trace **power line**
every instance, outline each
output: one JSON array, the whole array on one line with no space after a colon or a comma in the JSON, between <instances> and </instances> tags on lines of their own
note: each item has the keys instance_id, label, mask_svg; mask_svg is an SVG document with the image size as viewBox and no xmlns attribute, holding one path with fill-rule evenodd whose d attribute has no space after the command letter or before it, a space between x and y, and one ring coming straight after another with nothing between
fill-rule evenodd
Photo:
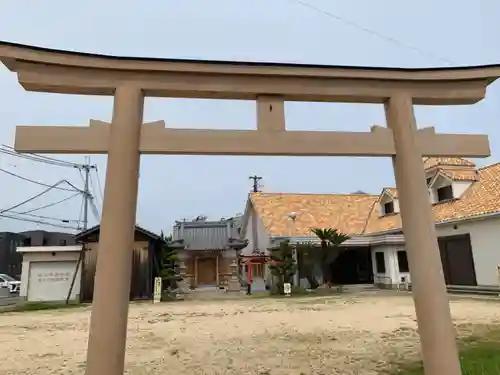
<instances>
[{"instance_id":1,"label":"power line","mask_svg":"<svg viewBox=\"0 0 500 375\"><path fill-rule=\"evenodd\" d=\"M32 153L25 153L21 154L16 151L13 147L3 144L0 146L5 149L0 149L0 152L2 152L16 157L23 158L30 160L44 163L49 164L74 168L81 168L82 166L81 164L75 163L46 156Z\"/></svg>"},{"instance_id":2,"label":"power line","mask_svg":"<svg viewBox=\"0 0 500 375\"><path fill-rule=\"evenodd\" d=\"M52 187L55 185L51 185L47 184L25 177L19 175L15 173L9 171L2 168L0 168L0 171L7 174L22 180L35 184L46 187ZM72 185L73 189L71 189L60 187L54 187L54 189L72 192L76 190L81 192L82 190L77 188L66 180L62 180L62 182L68 183L71 187Z\"/></svg>"},{"instance_id":3,"label":"power line","mask_svg":"<svg viewBox=\"0 0 500 375\"><path fill-rule=\"evenodd\" d=\"M19 154L15 152L1 148L0 147L0 152L4 154L22 159L26 159L27 160L56 166L61 167L66 167L77 168L77 166L72 165L64 163L52 161L50 160L44 159L27 154Z\"/></svg>"},{"instance_id":4,"label":"power line","mask_svg":"<svg viewBox=\"0 0 500 375\"><path fill-rule=\"evenodd\" d=\"M77 219L69 219L59 218L47 216L33 214L16 211L9 211L10 214L21 215L23 215L41 219L45 219L50 220L64 222L74 222L78 223L82 221L83 220Z\"/></svg>"},{"instance_id":5,"label":"power line","mask_svg":"<svg viewBox=\"0 0 500 375\"><path fill-rule=\"evenodd\" d=\"M37 162L59 166L70 166L64 163L60 163L43 159L38 157L33 156L29 154L20 154L12 150L3 148L4 147L3 145L1 149L0 147L0 152L7 155L19 158Z\"/></svg>"},{"instance_id":6,"label":"power line","mask_svg":"<svg viewBox=\"0 0 500 375\"><path fill-rule=\"evenodd\" d=\"M96 216L96 220L99 221L99 215L98 210L93 201L93 197L89 188L89 183L92 183L90 173L92 169L97 169L97 166L90 164L90 157L87 164L79 164L53 158L32 153L20 154L15 151L12 147L5 145L1 145L0 152L8 155L33 161L51 165L69 167L78 169L84 183L84 190L80 189L67 180L63 180L53 185L47 184L24 177L17 174L0 168L0 171L27 182L32 183L49 188L42 192L26 200L6 209L0 210L0 214L7 212L11 212L17 215L22 215L41 218L39 219L54 220L64 222L70 222L70 220L30 214L32 212L54 206L81 194L83 195L82 206L80 214L81 217L77 220L71 220L78 223L83 221L83 228L86 229L88 225L88 212L89 204L91 205L92 213ZM56 189L65 191L78 192L70 196L52 203L22 212L17 211L13 212L12 210L29 202L39 197L52 189ZM67 227L45 222L43 221L28 219L22 217L9 215L1 215L1 217L9 218L24 221L62 227ZM60 183L67 183L72 189L59 187ZM82 169L85 173L85 179L83 176ZM71 229L80 229L75 227ZM92 188L95 189L92 184Z\"/></svg>"},{"instance_id":7,"label":"power line","mask_svg":"<svg viewBox=\"0 0 500 375\"><path fill-rule=\"evenodd\" d=\"M97 193L96 193L98 190L95 188L94 183L92 176L93 175L89 175L89 179L91 188L94 193L93 196L94 200L96 201L99 206L102 203L99 203L99 199L97 199ZM102 193L99 192L101 197L102 197Z\"/></svg>"},{"instance_id":8,"label":"power line","mask_svg":"<svg viewBox=\"0 0 500 375\"><path fill-rule=\"evenodd\" d=\"M97 168L96 167L95 172L96 176L97 184L98 189L101 200L101 202L103 202L103 198L104 190L102 189L102 185L100 181L99 173Z\"/></svg>"},{"instance_id":9,"label":"power line","mask_svg":"<svg viewBox=\"0 0 500 375\"><path fill-rule=\"evenodd\" d=\"M45 194L51 190L56 188L57 186L58 185L65 181L63 180L64 181L60 181L54 185L49 187L43 191L35 195L30 198L19 203L6 209L4 209L0 210L0 213L4 213L10 211L27 203L34 200L39 197Z\"/></svg>"},{"instance_id":10,"label":"power line","mask_svg":"<svg viewBox=\"0 0 500 375\"><path fill-rule=\"evenodd\" d=\"M453 65L453 62L446 58L403 42L392 37L384 34L376 30L368 28L358 24L355 22L320 8L307 2L303 0L288 0L294 2L302 6L310 9L314 11L322 14L332 19L334 19L350 26L358 29L385 40L396 45L409 49L431 58L439 60L449 65Z\"/></svg>"},{"instance_id":11,"label":"power line","mask_svg":"<svg viewBox=\"0 0 500 375\"><path fill-rule=\"evenodd\" d=\"M47 208L52 207L69 200L75 197L80 195L80 193L76 193L72 195L59 200L46 205L42 206L19 213L20 214L27 214L41 210ZM0 213L3 212L5 211L0 211Z\"/></svg>"},{"instance_id":12,"label":"power line","mask_svg":"<svg viewBox=\"0 0 500 375\"><path fill-rule=\"evenodd\" d=\"M71 229L76 230L80 230L80 228L79 227L75 227L57 224L49 223L42 221L29 219L21 218L9 215L5 215L0 213L0 217L6 218L14 220L18 220L20 221L34 223L46 225L59 228Z\"/></svg>"}]
</instances>

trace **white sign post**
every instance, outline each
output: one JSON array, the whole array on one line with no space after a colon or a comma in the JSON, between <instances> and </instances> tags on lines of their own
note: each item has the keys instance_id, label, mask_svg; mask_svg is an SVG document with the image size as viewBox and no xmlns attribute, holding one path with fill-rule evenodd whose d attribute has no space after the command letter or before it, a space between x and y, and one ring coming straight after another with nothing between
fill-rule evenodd
<instances>
[{"instance_id":1,"label":"white sign post","mask_svg":"<svg viewBox=\"0 0 500 375\"><path fill-rule=\"evenodd\" d=\"M154 294L153 303L156 303L161 302L162 288L162 278L160 277L155 277L154 282Z\"/></svg>"},{"instance_id":2,"label":"white sign post","mask_svg":"<svg viewBox=\"0 0 500 375\"><path fill-rule=\"evenodd\" d=\"M285 296L291 296L291 284L289 283L284 283L283 288L284 286L284 290Z\"/></svg>"}]
</instances>

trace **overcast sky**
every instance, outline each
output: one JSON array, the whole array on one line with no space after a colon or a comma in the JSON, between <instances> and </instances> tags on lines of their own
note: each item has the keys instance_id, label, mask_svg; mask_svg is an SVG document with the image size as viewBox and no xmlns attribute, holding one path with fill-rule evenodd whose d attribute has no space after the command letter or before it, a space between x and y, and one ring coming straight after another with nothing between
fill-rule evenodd
<instances>
[{"instance_id":1,"label":"overcast sky","mask_svg":"<svg viewBox=\"0 0 500 375\"><path fill-rule=\"evenodd\" d=\"M303 3L293 0L192 0L132 1L128 0L44 1L0 1L0 40L76 51L128 56L287 62L324 64L411 67L444 66L449 61L456 65L472 65L500 63L500 51L498 47L500 2L493 0L460 1L452 0L423 0L416 2L393 0L307 0ZM263 191L280 192L347 193L360 190L378 194L384 186L394 186L393 171L389 159L361 158L303 158L142 156L137 223L151 230L169 232L174 221L203 214L212 219L231 216L243 211L250 187L249 175L256 174L263 177ZM112 106L112 98L34 93L26 92L18 85L15 75L0 66L0 144L13 145L15 126L22 124L50 124L85 125L90 118L110 121ZM145 121L166 120L167 126L227 129L251 129L255 127L255 103L231 101L146 99ZM479 161L480 166L500 160L500 81L490 87L485 100L473 106L449 107L417 107L417 120L420 125L434 125L439 132L484 133L489 135L493 153L491 158ZM381 105L289 103L286 108L288 129L367 131L371 125L386 123ZM70 168L51 166L0 154L0 168L49 185L66 178L79 187L84 186L78 172ZM0 172L0 211L40 193L45 188ZM76 197L58 205L31 213L35 215L77 220L80 216L81 199ZM13 211L22 212L50 204L71 195L68 191L54 190ZM0 217L0 231L18 231L38 228L50 230L49 226ZM92 156L91 162L98 165L100 180L104 186L106 161L105 156ZM93 174L94 193L99 211L102 203L95 174ZM83 162L85 156L65 156L61 159ZM21 217L55 223L59 222L25 215ZM97 222L91 213L90 225Z\"/></svg>"}]
</instances>

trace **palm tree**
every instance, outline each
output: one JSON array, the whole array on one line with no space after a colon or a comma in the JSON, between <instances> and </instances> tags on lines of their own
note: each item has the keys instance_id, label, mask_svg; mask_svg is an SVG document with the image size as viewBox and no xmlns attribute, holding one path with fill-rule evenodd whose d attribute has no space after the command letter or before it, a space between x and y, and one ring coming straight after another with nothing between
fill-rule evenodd
<instances>
[{"instance_id":1,"label":"palm tree","mask_svg":"<svg viewBox=\"0 0 500 375\"><path fill-rule=\"evenodd\" d=\"M340 254L340 245L344 242L351 238L337 229L329 228L314 228L310 231L317 236L321 243L321 253L320 257L321 261L321 267L323 275L323 282L331 283L332 278L330 266L337 258Z\"/></svg>"}]
</instances>

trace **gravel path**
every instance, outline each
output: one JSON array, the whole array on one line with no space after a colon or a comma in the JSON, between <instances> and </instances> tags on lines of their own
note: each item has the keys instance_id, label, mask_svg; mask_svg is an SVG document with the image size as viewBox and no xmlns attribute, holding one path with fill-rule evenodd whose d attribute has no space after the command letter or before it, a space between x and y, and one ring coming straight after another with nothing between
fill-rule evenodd
<instances>
[{"instance_id":1,"label":"gravel path","mask_svg":"<svg viewBox=\"0 0 500 375\"><path fill-rule=\"evenodd\" d=\"M362 297L292 299L288 300L254 299L209 302L197 301L154 305L138 304L131 306L129 322L126 373L132 375L216 375L228 374L235 375L255 374L266 375L319 375L323 374L364 375L376 374L395 358L418 356L418 340L412 300L407 296L368 296ZM90 308L53 311L0 314L0 374L23 374L52 375L83 374ZM500 304L494 301L460 300L452 302L452 310L456 324L486 324L500 322Z\"/></svg>"}]
</instances>

